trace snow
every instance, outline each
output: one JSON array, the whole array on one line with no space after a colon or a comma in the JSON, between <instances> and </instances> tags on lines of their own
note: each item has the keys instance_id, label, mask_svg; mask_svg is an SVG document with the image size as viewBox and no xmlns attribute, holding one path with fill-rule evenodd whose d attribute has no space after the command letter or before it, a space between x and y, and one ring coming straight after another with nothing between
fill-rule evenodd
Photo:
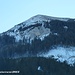
<instances>
[{"instance_id":1,"label":"snow","mask_svg":"<svg viewBox=\"0 0 75 75\"><path fill-rule=\"evenodd\" d=\"M37 68L38 71L43 71L41 67L42 66L38 66L38 70Z\"/></svg>"},{"instance_id":2,"label":"snow","mask_svg":"<svg viewBox=\"0 0 75 75\"><path fill-rule=\"evenodd\" d=\"M51 22L49 21L53 20L57 20L64 21L68 21L70 19L66 18L60 18L54 17L43 15L38 15L31 17L31 18L24 22L23 23L24 25L25 23L27 27L28 26L32 24L44 22L43 21Z\"/></svg>"},{"instance_id":3,"label":"snow","mask_svg":"<svg viewBox=\"0 0 75 75\"><path fill-rule=\"evenodd\" d=\"M64 21L68 21L70 19L66 18L62 18L54 17L43 15L37 15L35 16L34 16L27 20L23 22L22 22L20 26L22 26L22 28L24 24L24 27L30 26L30 25L34 25L38 23L42 23L42 26L44 21L46 22L50 22L52 20L57 20Z\"/></svg>"},{"instance_id":4,"label":"snow","mask_svg":"<svg viewBox=\"0 0 75 75\"><path fill-rule=\"evenodd\" d=\"M41 70L41 67L39 65L38 70Z\"/></svg>"},{"instance_id":5,"label":"snow","mask_svg":"<svg viewBox=\"0 0 75 75\"><path fill-rule=\"evenodd\" d=\"M52 49L46 53L43 53L38 56L43 57L49 58L50 57L54 59L58 59L56 60L59 61L63 63L65 60L66 62L66 63L72 66L73 66L73 65L75 62L75 47L58 47L54 49Z\"/></svg>"},{"instance_id":6,"label":"snow","mask_svg":"<svg viewBox=\"0 0 75 75\"><path fill-rule=\"evenodd\" d=\"M41 24L42 22L42 26L44 21L48 22L46 21L50 22L50 17L42 15L37 15L35 16L34 16L27 20L23 22L22 22L20 26L24 27L26 27L32 25L37 25L35 24L40 23ZM23 26L23 25L24 25L25 26Z\"/></svg>"},{"instance_id":7,"label":"snow","mask_svg":"<svg viewBox=\"0 0 75 75\"><path fill-rule=\"evenodd\" d=\"M58 35L58 33L54 33L54 35Z\"/></svg>"},{"instance_id":8,"label":"snow","mask_svg":"<svg viewBox=\"0 0 75 75\"><path fill-rule=\"evenodd\" d=\"M48 16L42 15L37 15L33 17L32 17L29 19L25 21L20 24L15 26L5 33L10 36L14 36L16 42L20 42L18 41L23 40L24 37L28 43L29 41L31 44L31 42L36 36L37 40L39 37L41 40L45 40L43 39L52 33L49 28L45 28L44 25L44 21L47 22L51 22L49 21L53 20L68 21L70 19L66 18L60 18ZM54 59L58 59L56 60L62 62L66 61L68 63L66 64L73 65L75 62L75 47L56 47L58 48L54 48L52 49L46 53L39 54L38 56L42 56L48 58L50 57ZM31 30L30 28L24 31L20 31L19 29L20 27L23 28L31 25L35 25L39 23L39 24L43 24L42 25L40 28L36 27L35 28ZM64 29L68 29L68 26L64 25L66 26L63 26ZM41 70L41 68L39 65L38 70ZM58 33L53 33L54 35L58 35ZM3 34L0 34L0 36L3 36Z\"/></svg>"},{"instance_id":9,"label":"snow","mask_svg":"<svg viewBox=\"0 0 75 75\"><path fill-rule=\"evenodd\" d=\"M14 36L15 36L15 33L11 32L7 32L7 35Z\"/></svg>"},{"instance_id":10,"label":"snow","mask_svg":"<svg viewBox=\"0 0 75 75\"><path fill-rule=\"evenodd\" d=\"M15 27L8 31L7 32L6 34L10 36L14 36L16 42L19 42L21 40L26 39L28 43L31 43L32 39L33 41L35 37L38 39L44 40L44 38L48 36L51 32L50 29L46 28L42 26L40 27L36 27L33 29L28 28L27 30L23 31L18 30L20 26L18 27L19 26L15 26ZM13 33L13 31L14 31L14 32Z\"/></svg>"},{"instance_id":11,"label":"snow","mask_svg":"<svg viewBox=\"0 0 75 75\"><path fill-rule=\"evenodd\" d=\"M64 21L68 21L70 19L66 18L59 18L56 20Z\"/></svg>"},{"instance_id":12,"label":"snow","mask_svg":"<svg viewBox=\"0 0 75 75\"><path fill-rule=\"evenodd\" d=\"M50 33L40 36L41 41L45 39L44 38L48 36Z\"/></svg>"},{"instance_id":13,"label":"snow","mask_svg":"<svg viewBox=\"0 0 75 75\"><path fill-rule=\"evenodd\" d=\"M63 27L66 29L68 29L68 27L66 26Z\"/></svg>"},{"instance_id":14,"label":"snow","mask_svg":"<svg viewBox=\"0 0 75 75\"><path fill-rule=\"evenodd\" d=\"M40 40L44 40L44 37L48 36L51 32L48 28L44 28L44 22L50 22L52 20L57 20L66 21L69 19L65 18L60 18L54 17L43 15L38 15L34 16L27 20L15 26L8 31L7 32L6 34L12 36L14 36L16 41L18 42L18 41L23 39L25 36L25 39L27 39L29 43L29 39L32 40L36 37L42 39ZM23 28L31 25L35 25L39 23L40 24L42 24L42 28L41 26L40 29L36 28L37 29L30 30L30 28L24 31L20 31L19 29L20 27ZM63 27L67 29L67 26L65 26ZM54 35L59 35L56 33L54 33ZM35 34L38 33L39 33L39 35ZM35 33L33 33L34 31ZM32 36L33 34L33 38ZM31 41L30 40L30 42L31 42Z\"/></svg>"},{"instance_id":15,"label":"snow","mask_svg":"<svg viewBox=\"0 0 75 75\"><path fill-rule=\"evenodd\" d=\"M21 37L20 35L19 35L15 37L17 43L18 42L23 39Z\"/></svg>"},{"instance_id":16,"label":"snow","mask_svg":"<svg viewBox=\"0 0 75 75\"><path fill-rule=\"evenodd\" d=\"M14 36L15 40L15 42L20 42L18 41L23 39L22 38L20 34L18 33L20 32L7 32L6 34L10 36Z\"/></svg>"}]
</instances>

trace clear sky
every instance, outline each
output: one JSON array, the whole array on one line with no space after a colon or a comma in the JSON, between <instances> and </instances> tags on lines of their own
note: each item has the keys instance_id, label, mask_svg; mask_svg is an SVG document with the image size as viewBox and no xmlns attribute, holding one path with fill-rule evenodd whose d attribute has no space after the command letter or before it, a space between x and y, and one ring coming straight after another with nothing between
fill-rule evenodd
<instances>
[{"instance_id":1,"label":"clear sky","mask_svg":"<svg viewBox=\"0 0 75 75\"><path fill-rule=\"evenodd\" d=\"M0 0L0 33L1 33L13 27L13 26L22 22L35 15L39 14L51 16L58 17L66 17L75 18L75 0Z\"/></svg>"}]
</instances>

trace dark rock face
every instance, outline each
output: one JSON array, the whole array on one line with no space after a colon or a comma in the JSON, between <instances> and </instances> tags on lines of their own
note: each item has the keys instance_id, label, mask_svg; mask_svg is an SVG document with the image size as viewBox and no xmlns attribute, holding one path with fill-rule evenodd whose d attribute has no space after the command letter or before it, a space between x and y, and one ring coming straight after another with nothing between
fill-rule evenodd
<instances>
[{"instance_id":1,"label":"dark rock face","mask_svg":"<svg viewBox=\"0 0 75 75\"><path fill-rule=\"evenodd\" d=\"M51 26L51 31L57 33L58 33L58 38L60 41L60 43L61 41L63 45L75 45L75 40L74 42L75 36L75 28L74 30L75 26L75 21L69 21L65 22L61 21L52 21L51 24L52 28Z\"/></svg>"},{"instance_id":2,"label":"dark rock face","mask_svg":"<svg viewBox=\"0 0 75 75\"><path fill-rule=\"evenodd\" d=\"M28 26L23 28L21 27L17 30L23 31L28 30L26 29L32 28L32 29L39 26L42 26L42 24L36 23L38 24Z\"/></svg>"}]
</instances>

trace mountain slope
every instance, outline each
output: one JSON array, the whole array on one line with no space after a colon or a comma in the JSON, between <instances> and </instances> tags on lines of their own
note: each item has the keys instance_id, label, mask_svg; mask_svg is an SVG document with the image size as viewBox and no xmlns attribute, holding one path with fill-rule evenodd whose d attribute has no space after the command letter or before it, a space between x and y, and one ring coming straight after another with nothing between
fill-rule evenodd
<instances>
[{"instance_id":1,"label":"mountain slope","mask_svg":"<svg viewBox=\"0 0 75 75\"><path fill-rule=\"evenodd\" d=\"M37 15L15 26L9 30L1 34L0 35L0 57L7 58L12 58L29 57L51 57L58 60L57 61L61 60L59 61L63 62L65 61L69 64L73 65L75 62L74 63L75 57L74 59L75 55L74 56L75 50L74 48L75 44L75 28L74 30L75 26L75 19L65 18L59 18L53 17L42 15ZM66 54L67 53L68 56L69 57L65 57L65 56ZM63 50L63 54L59 52L62 52L62 50ZM57 55L56 50L58 51L58 53ZM69 56L69 52L72 54L70 55ZM51 51L53 51L53 52L51 55ZM57 49L58 49L59 47L59 51ZM67 51L66 51L64 50L68 50ZM69 49L70 51L68 52ZM61 51L60 48L61 49L62 49ZM63 58L67 58L65 59ZM66 53L64 53L65 52L66 52Z\"/></svg>"}]
</instances>

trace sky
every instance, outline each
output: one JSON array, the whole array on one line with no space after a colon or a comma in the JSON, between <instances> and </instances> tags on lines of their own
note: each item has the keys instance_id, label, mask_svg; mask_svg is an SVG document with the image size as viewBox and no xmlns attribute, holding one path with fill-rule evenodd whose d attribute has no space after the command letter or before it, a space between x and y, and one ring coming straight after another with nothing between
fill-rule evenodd
<instances>
[{"instance_id":1,"label":"sky","mask_svg":"<svg viewBox=\"0 0 75 75\"><path fill-rule=\"evenodd\" d=\"M8 30L18 24L28 19L33 16L37 15L38 14L52 16L56 17L75 18L75 0L0 0L0 33L4 32Z\"/></svg>"}]
</instances>

